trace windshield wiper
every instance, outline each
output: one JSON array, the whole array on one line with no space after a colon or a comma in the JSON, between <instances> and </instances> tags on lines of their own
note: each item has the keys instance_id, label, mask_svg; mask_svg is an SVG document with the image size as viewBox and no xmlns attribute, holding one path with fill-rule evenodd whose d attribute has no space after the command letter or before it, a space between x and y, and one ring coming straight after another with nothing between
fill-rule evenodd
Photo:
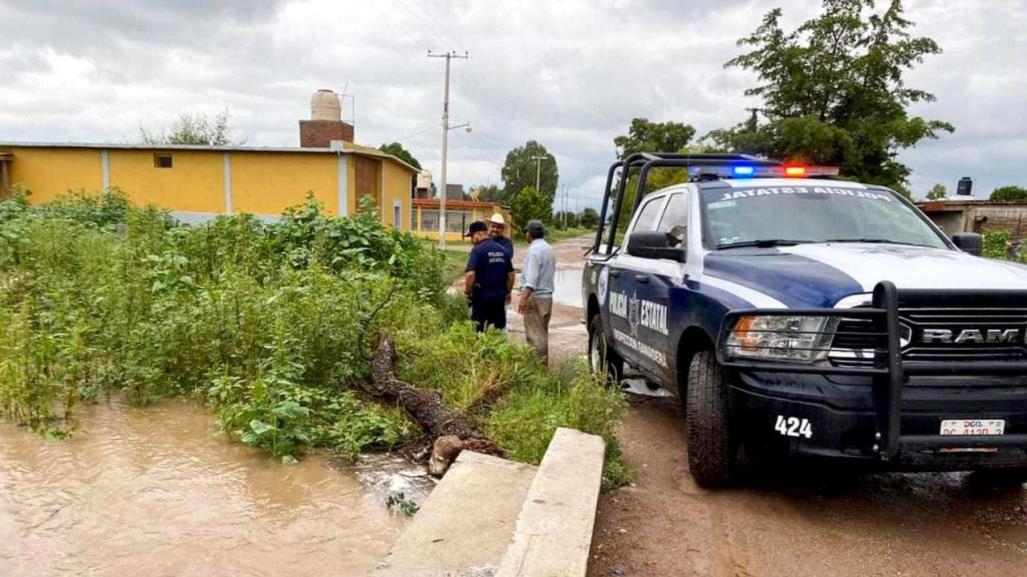
<instances>
[{"instance_id":1,"label":"windshield wiper","mask_svg":"<svg viewBox=\"0 0 1027 577\"><path fill-rule=\"evenodd\" d=\"M749 247L768 248L778 246L792 246L811 241L779 239L761 239L759 240L744 241L721 244L717 245L717 250L725 249Z\"/></svg>"},{"instance_id":2,"label":"windshield wiper","mask_svg":"<svg viewBox=\"0 0 1027 577\"><path fill-rule=\"evenodd\" d=\"M929 247L929 245L907 242L897 241L889 239L877 238L839 238L837 239L827 239L823 242L830 243L881 243L911 246L916 246Z\"/></svg>"}]
</instances>

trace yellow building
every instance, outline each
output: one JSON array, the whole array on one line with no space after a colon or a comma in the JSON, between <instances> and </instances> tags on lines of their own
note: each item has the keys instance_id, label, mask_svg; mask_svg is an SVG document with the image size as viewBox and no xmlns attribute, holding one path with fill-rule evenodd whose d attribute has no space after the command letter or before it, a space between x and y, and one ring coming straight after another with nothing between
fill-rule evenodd
<instances>
[{"instance_id":1,"label":"yellow building","mask_svg":"<svg viewBox=\"0 0 1027 577\"><path fill-rule=\"evenodd\" d=\"M100 191L115 187L126 193L137 205L155 204L167 209L184 222L199 222L223 214L246 213L270 217L279 216L285 208L305 202L308 191L324 204L327 214L344 216L354 214L362 198L372 198L383 222L403 231L410 231L412 189L417 169L397 158L375 149L353 144L353 126L341 120L337 95L322 89L311 100L311 120L300 120L300 148L272 148L237 146L209 146L0 142L0 196L20 184L30 191L30 203L45 203L73 190Z\"/></svg>"},{"instance_id":2,"label":"yellow building","mask_svg":"<svg viewBox=\"0 0 1027 577\"><path fill-rule=\"evenodd\" d=\"M43 204L71 190L99 191L114 187L122 190L138 205L154 204L166 208L185 222L202 221L220 214L247 213L264 216L279 216L286 207L303 203L309 191L324 205L328 214L342 216L354 214L361 199L368 196L373 199L385 223L405 231L409 230L412 184L416 169L393 156L371 149L337 141L332 148L285 148L121 145L117 144L80 144L0 143L0 149L9 188L19 184L31 191L30 202Z\"/></svg>"},{"instance_id":3,"label":"yellow building","mask_svg":"<svg viewBox=\"0 0 1027 577\"><path fill-rule=\"evenodd\" d=\"M507 224L507 237L514 234L510 209L499 204L485 201L451 199L446 202L446 241L457 241L463 239L470 223L477 220L486 221L494 214L501 214ZM413 234L424 238L439 239L439 223L440 203L439 199L423 199L417 198L412 201L411 221L409 231Z\"/></svg>"}]
</instances>

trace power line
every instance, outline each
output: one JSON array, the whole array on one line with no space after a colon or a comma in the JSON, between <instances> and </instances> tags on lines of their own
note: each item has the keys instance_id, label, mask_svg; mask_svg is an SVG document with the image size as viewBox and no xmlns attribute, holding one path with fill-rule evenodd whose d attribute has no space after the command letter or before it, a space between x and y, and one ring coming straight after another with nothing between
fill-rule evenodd
<instances>
[{"instance_id":1,"label":"power line","mask_svg":"<svg viewBox=\"0 0 1027 577\"><path fill-rule=\"evenodd\" d=\"M456 47L466 52L465 47L458 40L455 36L449 33L447 28L417 0L411 0L415 4L436 24L441 32L448 37L451 42L456 45Z\"/></svg>"},{"instance_id":2,"label":"power line","mask_svg":"<svg viewBox=\"0 0 1027 577\"><path fill-rule=\"evenodd\" d=\"M425 30L427 32L441 42L445 46L449 46L451 50L457 47L451 38L447 39L434 28L431 25L424 17L409 4L402 2L403 6Z\"/></svg>"},{"instance_id":3,"label":"power line","mask_svg":"<svg viewBox=\"0 0 1027 577\"><path fill-rule=\"evenodd\" d=\"M433 124L421 129L417 131L404 136L398 139L399 142L402 142L408 139L421 134L430 130L437 128L437 126Z\"/></svg>"}]
</instances>

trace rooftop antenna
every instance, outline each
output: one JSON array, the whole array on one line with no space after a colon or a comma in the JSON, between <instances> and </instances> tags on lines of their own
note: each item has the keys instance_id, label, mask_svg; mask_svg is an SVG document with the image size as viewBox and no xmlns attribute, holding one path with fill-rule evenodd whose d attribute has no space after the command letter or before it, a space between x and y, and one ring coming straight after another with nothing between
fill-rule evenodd
<instances>
[{"instance_id":1,"label":"rooftop antenna","mask_svg":"<svg viewBox=\"0 0 1027 577\"><path fill-rule=\"evenodd\" d=\"M347 80L340 95L340 99L344 105L345 100L347 97L351 99L351 124L355 130L355 95L347 95L349 83Z\"/></svg>"}]
</instances>

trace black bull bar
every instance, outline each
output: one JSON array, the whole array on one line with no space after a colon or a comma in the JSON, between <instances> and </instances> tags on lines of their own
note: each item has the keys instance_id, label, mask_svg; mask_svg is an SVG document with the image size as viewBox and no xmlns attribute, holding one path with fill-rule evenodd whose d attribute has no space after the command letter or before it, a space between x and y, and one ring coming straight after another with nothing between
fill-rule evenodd
<instances>
[{"instance_id":1,"label":"black bull bar","mask_svg":"<svg viewBox=\"0 0 1027 577\"><path fill-rule=\"evenodd\" d=\"M961 449L1015 447L1027 448L1027 434L980 436L902 435L900 429L903 384L912 376L981 375L1027 375L1027 360L989 361L911 361L902 359L900 306L929 302L932 306L965 307L985 303L989 306L999 306L1004 303L1024 306L1027 302L1027 291L898 290L892 282L884 281L875 286L871 307L839 309L755 309L730 311L722 324L717 354L722 366L753 371L767 372L861 376L873 377L873 402L877 419L876 447L882 460L889 460L905 450L948 448ZM872 366L840 366L779 361L766 361L736 358L729 356L727 342L741 316L812 316L870 320L873 324L874 353ZM830 342L815 350L826 353L832 348Z\"/></svg>"}]
</instances>

